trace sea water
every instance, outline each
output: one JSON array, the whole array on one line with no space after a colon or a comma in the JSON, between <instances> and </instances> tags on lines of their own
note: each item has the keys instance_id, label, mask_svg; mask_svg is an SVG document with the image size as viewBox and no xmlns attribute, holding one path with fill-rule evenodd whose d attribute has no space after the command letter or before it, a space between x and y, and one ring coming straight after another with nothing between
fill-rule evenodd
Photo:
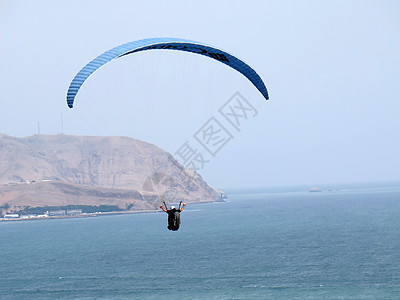
<instances>
[{"instance_id":1,"label":"sea water","mask_svg":"<svg viewBox=\"0 0 400 300\"><path fill-rule=\"evenodd\" d=\"M178 232L167 231L167 215L163 213L131 214L83 218L0 222L0 299L400 299L400 184L339 185L325 186L320 193L310 193L306 187L236 190L228 191L229 199L223 203L188 205L182 214L182 225Z\"/></svg>"}]
</instances>

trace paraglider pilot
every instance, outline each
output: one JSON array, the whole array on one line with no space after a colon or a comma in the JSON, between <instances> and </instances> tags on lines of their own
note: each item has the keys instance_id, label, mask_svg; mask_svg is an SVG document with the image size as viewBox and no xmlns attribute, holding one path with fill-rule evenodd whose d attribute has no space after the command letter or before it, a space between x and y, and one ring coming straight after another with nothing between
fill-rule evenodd
<instances>
[{"instance_id":1,"label":"paraglider pilot","mask_svg":"<svg viewBox=\"0 0 400 300\"><path fill-rule=\"evenodd\" d=\"M184 202L182 207L181 208L182 200L179 205L178 209L175 208L175 206L171 206L169 210L165 202L162 203L165 205L161 205L160 208L165 212L168 214L168 225L167 227L169 230L176 231L179 229L180 225L180 212L182 212L186 205Z\"/></svg>"}]
</instances>

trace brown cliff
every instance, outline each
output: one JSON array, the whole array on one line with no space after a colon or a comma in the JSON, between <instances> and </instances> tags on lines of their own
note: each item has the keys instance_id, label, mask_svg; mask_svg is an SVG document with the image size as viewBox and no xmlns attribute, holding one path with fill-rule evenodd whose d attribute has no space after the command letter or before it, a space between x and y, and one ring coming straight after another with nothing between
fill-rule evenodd
<instances>
[{"instance_id":1,"label":"brown cliff","mask_svg":"<svg viewBox=\"0 0 400 300\"><path fill-rule=\"evenodd\" d=\"M0 135L0 206L8 205L10 210L16 210L26 207L80 205L115 205L122 209L136 210L157 208L161 201L176 202L182 200L188 202L206 202L219 200L218 193L213 189L196 173L185 169L168 153L154 145L126 137L103 137L59 135L38 135L22 138Z\"/></svg>"}]
</instances>

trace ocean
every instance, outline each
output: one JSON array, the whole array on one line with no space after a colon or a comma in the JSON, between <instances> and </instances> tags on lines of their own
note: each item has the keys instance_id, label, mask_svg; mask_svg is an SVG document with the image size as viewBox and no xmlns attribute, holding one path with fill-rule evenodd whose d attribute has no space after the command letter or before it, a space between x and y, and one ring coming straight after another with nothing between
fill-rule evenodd
<instances>
[{"instance_id":1,"label":"ocean","mask_svg":"<svg viewBox=\"0 0 400 300\"><path fill-rule=\"evenodd\" d=\"M400 183L320 186L322 192L309 193L309 187L287 187L227 190L229 198L225 203L196 204L188 205L181 215L182 225L178 232L167 231L167 215L163 213L129 214L82 218L0 222L0 299L400 299Z\"/></svg>"}]
</instances>

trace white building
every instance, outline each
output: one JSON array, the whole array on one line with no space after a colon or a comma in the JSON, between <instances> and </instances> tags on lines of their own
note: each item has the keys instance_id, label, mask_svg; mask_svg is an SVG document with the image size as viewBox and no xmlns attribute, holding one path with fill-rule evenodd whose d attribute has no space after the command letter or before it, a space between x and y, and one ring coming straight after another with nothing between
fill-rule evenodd
<instances>
[{"instance_id":1,"label":"white building","mask_svg":"<svg viewBox=\"0 0 400 300\"><path fill-rule=\"evenodd\" d=\"M17 214L8 214L4 215L4 218L14 219L15 218L19 218L19 215Z\"/></svg>"}]
</instances>

